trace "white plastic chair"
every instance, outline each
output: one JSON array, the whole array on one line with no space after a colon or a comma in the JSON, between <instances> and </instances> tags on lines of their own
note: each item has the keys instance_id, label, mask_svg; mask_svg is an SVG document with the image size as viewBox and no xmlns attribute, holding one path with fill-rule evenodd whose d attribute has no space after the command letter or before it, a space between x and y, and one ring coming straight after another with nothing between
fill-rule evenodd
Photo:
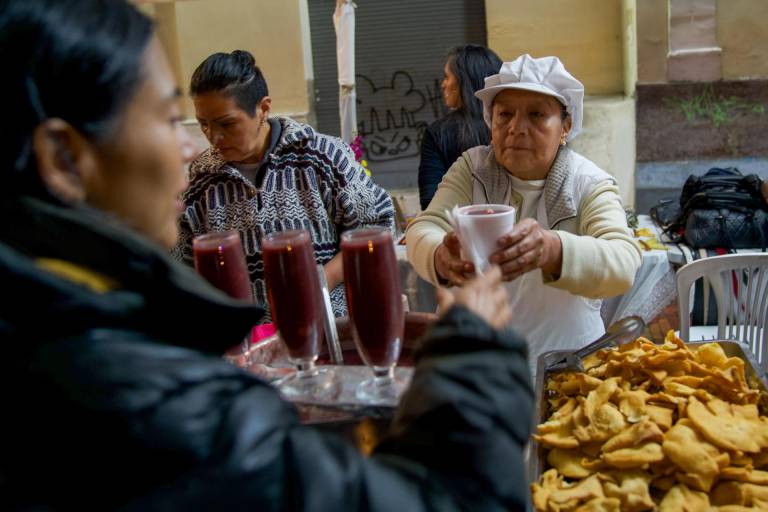
<instances>
[{"instance_id":1,"label":"white plastic chair","mask_svg":"<svg viewBox=\"0 0 768 512\"><path fill-rule=\"evenodd\" d=\"M716 256L695 261L680 268L677 273L678 300L680 324L680 337L686 341L699 341L703 328L690 327L691 295L691 288L695 281L702 278L711 285L717 306L718 324L716 330L713 326L709 328L711 335L704 338L729 339L741 341L748 345L761 367L768 369L768 253L750 253ZM698 330L697 334L693 335L693 330Z\"/></svg>"}]
</instances>

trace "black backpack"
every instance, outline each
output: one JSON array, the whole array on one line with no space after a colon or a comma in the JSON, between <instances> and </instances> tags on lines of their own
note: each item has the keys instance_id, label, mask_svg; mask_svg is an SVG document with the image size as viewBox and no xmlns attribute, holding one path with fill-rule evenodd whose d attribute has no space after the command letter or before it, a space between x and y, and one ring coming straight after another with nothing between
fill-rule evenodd
<instances>
[{"instance_id":1,"label":"black backpack","mask_svg":"<svg viewBox=\"0 0 768 512\"><path fill-rule=\"evenodd\" d=\"M703 176L689 176L683 187L679 204L662 203L652 208L651 215L665 230L672 241L683 241L692 248L721 248L734 249L759 247L765 250L768 239L768 206L761 192L762 180L755 174L744 176L735 168L712 168Z\"/></svg>"}]
</instances>

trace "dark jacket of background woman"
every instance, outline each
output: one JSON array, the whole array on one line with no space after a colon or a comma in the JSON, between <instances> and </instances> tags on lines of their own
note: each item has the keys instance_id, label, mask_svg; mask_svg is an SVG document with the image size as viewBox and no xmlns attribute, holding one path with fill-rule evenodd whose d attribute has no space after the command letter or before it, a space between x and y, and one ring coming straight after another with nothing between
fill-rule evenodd
<instances>
[{"instance_id":1,"label":"dark jacket of background woman","mask_svg":"<svg viewBox=\"0 0 768 512\"><path fill-rule=\"evenodd\" d=\"M450 112L430 125L424 133L422 139L418 177L420 204L423 210L427 208L443 176L464 151L472 147L489 144L490 132L483 119L482 112L482 103L474 96L474 92L484 87L484 77L497 73L502 63L498 56L488 48L476 45L465 45L456 47L450 50L444 68L444 76L441 86L444 102Z\"/></svg>"},{"instance_id":2,"label":"dark jacket of background woman","mask_svg":"<svg viewBox=\"0 0 768 512\"><path fill-rule=\"evenodd\" d=\"M425 131L422 139L418 178L420 202L422 210L426 209L435 193L440 182L450 166L459 158L464 151L476 145L487 145L490 140L490 134L482 118L470 120L474 130L482 135L479 144L465 145L460 143L456 137L456 133L460 128L461 123L466 122L461 113L452 112L432 123Z\"/></svg>"}]
</instances>

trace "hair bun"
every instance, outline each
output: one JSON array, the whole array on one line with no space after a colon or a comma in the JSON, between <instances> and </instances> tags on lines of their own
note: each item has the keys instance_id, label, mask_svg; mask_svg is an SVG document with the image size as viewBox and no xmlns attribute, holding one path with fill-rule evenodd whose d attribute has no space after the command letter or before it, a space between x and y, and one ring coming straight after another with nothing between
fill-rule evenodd
<instances>
[{"instance_id":1,"label":"hair bun","mask_svg":"<svg viewBox=\"0 0 768 512\"><path fill-rule=\"evenodd\" d=\"M207 58L197 67L192 76L190 86L190 94L194 96L211 92L222 92L235 97L239 107L253 117L256 106L261 99L268 95L268 88L262 72L256 64L254 57L250 52L243 50L236 50L229 53L218 52L211 55Z\"/></svg>"},{"instance_id":2,"label":"hair bun","mask_svg":"<svg viewBox=\"0 0 768 512\"><path fill-rule=\"evenodd\" d=\"M243 50L236 50L230 53L230 57L237 67L239 68L241 76L245 77L253 74L255 70L256 65L254 56L250 52Z\"/></svg>"}]
</instances>

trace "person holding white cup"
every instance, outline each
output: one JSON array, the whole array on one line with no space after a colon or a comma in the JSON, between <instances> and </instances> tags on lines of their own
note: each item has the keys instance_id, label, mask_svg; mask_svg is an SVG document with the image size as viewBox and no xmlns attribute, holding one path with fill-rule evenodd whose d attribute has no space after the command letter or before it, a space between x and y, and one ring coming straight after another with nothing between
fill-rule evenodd
<instances>
[{"instance_id":1,"label":"person holding white cup","mask_svg":"<svg viewBox=\"0 0 768 512\"><path fill-rule=\"evenodd\" d=\"M449 221L453 207L483 204L512 206L517 210L515 226L496 240L497 250L487 260L501 268L513 310L511 325L528 338L531 364L535 368L537 355L550 350L579 348L605 333L600 314L601 299L627 292L641 262L641 253L628 226L615 179L596 165L567 146L581 130L584 88L565 68L557 57L533 58L527 54L503 64L498 74L485 78L485 87L475 94L484 104L484 118L491 130L491 144L466 150L447 172L428 208L410 224L407 233L408 258L421 276L436 285L460 285L477 270Z\"/></svg>"}]
</instances>

